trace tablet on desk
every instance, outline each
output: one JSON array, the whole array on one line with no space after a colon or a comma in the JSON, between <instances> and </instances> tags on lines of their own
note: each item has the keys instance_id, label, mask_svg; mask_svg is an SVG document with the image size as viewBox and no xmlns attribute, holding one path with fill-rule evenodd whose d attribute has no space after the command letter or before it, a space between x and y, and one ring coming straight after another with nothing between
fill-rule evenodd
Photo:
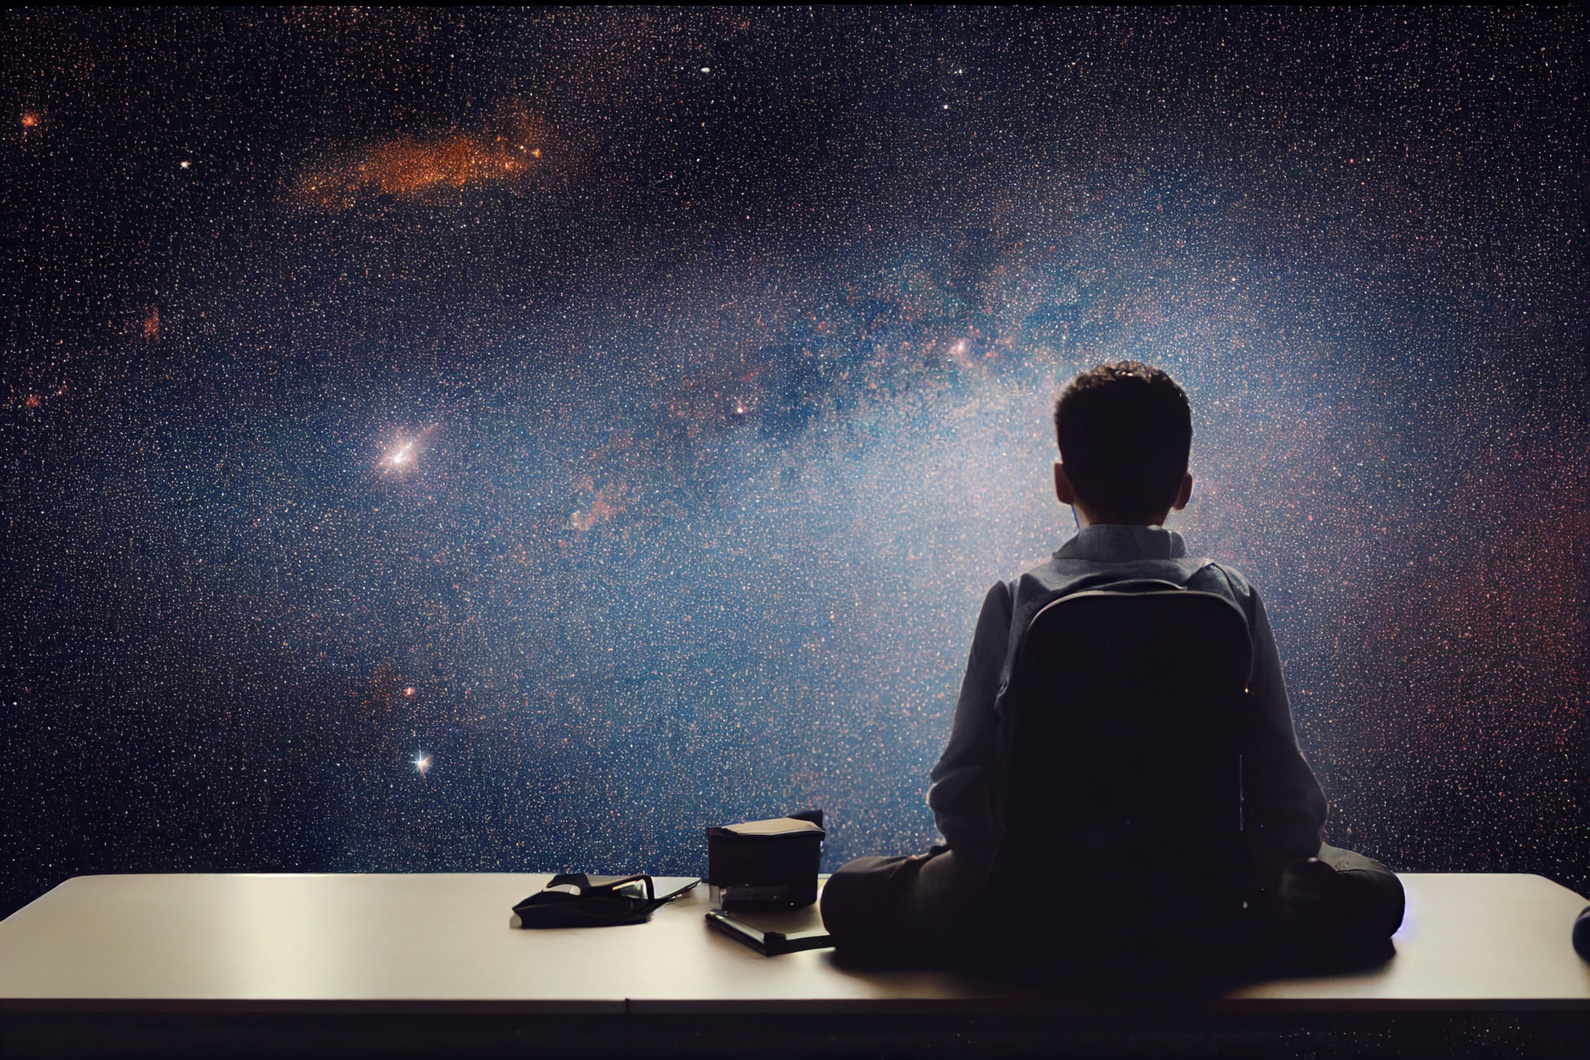
<instances>
[{"instance_id":1,"label":"tablet on desk","mask_svg":"<svg viewBox=\"0 0 1590 1060\"><path fill-rule=\"evenodd\" d=\"M709 925L767 956L775 956L786 953L832 946L832 939L824 927L818 905L814 903L796 909L763 911L712 909L705 915Z\"/></svg>"}]
</instances>

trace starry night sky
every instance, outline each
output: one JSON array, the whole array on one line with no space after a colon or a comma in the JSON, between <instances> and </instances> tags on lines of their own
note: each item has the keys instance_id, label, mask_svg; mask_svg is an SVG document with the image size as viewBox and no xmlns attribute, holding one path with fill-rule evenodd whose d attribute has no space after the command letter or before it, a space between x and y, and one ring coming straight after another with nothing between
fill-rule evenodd
<instances>
[{"instance_id":1,"label":"starry night sky","mask_svg":"<svg viewBox=\"0 0 1590 1060\"><path fill-rule=\"evenodd\" d=\"M825 865L931 842L924 776L943 744L981 595L1061 544L1075 527L1049 493L1050 401L1077 369L1128 356L1163 365L1187 386L1195 408L1194 501L1170 525L1259 584L1275 621L1302 744L1333 803L1328 835L1405 870L1531 871L1590 887L1590 364L1585 357L1583 9L1549 11L796 11L12 12L0 33L4 347L0 383L0 914L73 874L102 871L483 869L702 872L705 825L816 805L831 815Z\"/></svg>"}]
</instances>

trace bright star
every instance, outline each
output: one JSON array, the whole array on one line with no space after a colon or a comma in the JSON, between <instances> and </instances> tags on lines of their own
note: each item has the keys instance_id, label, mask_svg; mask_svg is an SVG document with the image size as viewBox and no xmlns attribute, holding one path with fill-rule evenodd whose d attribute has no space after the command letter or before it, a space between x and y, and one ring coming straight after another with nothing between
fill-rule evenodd
<instances>
[{"instance_id":1,"label":"bright star","mask_svg":"<svg viewBox=\"0 0 1590 1060\"><path fill-rule=\"evenodd\" d=\"M414 441L405 443L388 454L386 462L390 467L399 468L411 461L413 453Z\"/></svg>"},{"instance_id":2,"label":"bright star","mask_svg":"<svg viewBox=\"0 0 1590 1060\"><path fill-rule=\"evenodd\" d=\"M417 752L415 756L411 761L416 770L422 777L426 775L432 763L432 757L421 752Z\"/></svg>"},{"instance_id":3,"label":"bright star","mask_svg":"<svg viewBox=\"0 0 1590 1060\"><path fill-rule=\"evenodd\" d=\"M384 472L405 472L408 467L417 463L420 450L424 448L428 449L430 436L439 427L439 423L432 423L416 434L410 435L406 440L400 435L393 439L394 444L379 461L379 468Z\"/></svg>"}]
</instances>

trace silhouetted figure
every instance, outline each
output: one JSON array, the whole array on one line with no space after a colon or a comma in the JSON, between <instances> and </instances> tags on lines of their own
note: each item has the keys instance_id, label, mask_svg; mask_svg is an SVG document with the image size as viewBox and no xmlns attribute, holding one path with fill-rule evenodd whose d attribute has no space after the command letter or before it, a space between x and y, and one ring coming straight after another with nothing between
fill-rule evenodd
<instances>
[{"instance_id":1,"label":"silhouetted figure","mask_svg":"<svg viewBox=\"0 0 1590 1060\"><path fill-rule=\"evenodd\" d=\"M821 910L842 957L898 963L959 963L1101 985L1222 981L1249 970L1327 968L1385 959L1405 908L1401 882L1378 861L1322 843L1326 798L1298 746L1273 634L1257 591L1229 566L1187 555L1182 537L1160 525L1190 499L1191 410L1184 391L1162 370L1127 361L1085 371L1064 389L1053 412L1060 457L1053 467L1056 497L1075 511L1079 532L1048 561L990 589L983 603L949 741L932 774L928 800L945 843L920 856L861 858L842 867L825 887Z\"/></svg>"}]
</instances>

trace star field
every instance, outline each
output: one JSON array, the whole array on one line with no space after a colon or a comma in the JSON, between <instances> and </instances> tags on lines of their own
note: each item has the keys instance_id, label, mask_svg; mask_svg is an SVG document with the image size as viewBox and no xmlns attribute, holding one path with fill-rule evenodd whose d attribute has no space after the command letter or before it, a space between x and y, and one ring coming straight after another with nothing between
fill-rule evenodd
<instances>
[{"instance_id":1,"label":"star field","mask_svg":"<svg viewBox=\"0 0 1590 1060\"><path fill-rule=\"evenodd\" d=\"M1332 803L1327 836L1406 870L1530 871L1589 887L1590 381L1584 323L1582 11L777 10L597 11L22 11L7 19L0 76L1 201L10 239L0 391L1 914L72 874L103 871L516 869L701 873L705 825L817 805L830 814L825 862L921 849L935 837L922 792L946 734L982 594L1062 544L1074 525L1049 492L1049 402L1075 370L1128 356L1162 365L1187 387L1195 409L1194 500L1170 525L1261 587L1277 631L1301 742Z\"/></svg>"}]
</instances>

